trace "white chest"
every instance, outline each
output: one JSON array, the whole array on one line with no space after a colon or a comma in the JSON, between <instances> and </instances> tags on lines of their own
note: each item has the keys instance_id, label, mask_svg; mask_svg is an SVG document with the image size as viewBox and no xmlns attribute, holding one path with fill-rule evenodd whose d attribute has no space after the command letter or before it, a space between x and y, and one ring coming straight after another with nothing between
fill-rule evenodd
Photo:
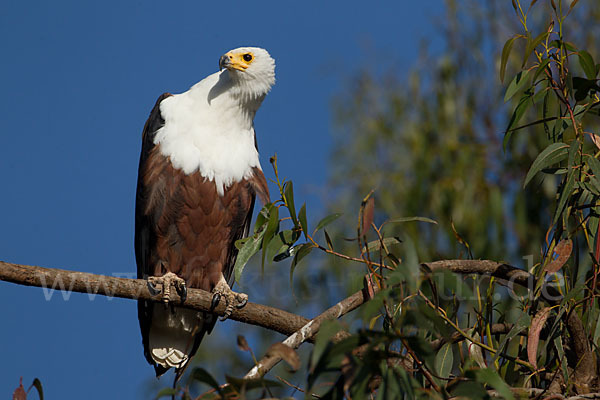
<instances>
[{"instance_id":1,"label":"white chest","mask_svg":"<svg viewBox=\"0 0 600 400\"><path fill-rule=\"evenodd\" d=\"M251 175L253 166L260 168L259 158L255 143L252 117L243 111L237 103L223 95L210 100L198 93L188 92L164 99L159 108L166 124L156 133L154 144L160 144L161 153L169 158L174 167L182 170L186 175L198 171L205 178L214 182L220 194L234 182L247 178Z\"/></svg>"}]
</instances>

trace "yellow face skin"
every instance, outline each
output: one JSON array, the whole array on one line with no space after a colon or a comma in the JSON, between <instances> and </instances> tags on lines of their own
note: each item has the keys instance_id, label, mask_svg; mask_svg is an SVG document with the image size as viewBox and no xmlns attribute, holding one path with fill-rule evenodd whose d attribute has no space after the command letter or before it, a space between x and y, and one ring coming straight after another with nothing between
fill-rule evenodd
<instances>
[{"instance_id":1,"label":"yellow face skin","mask_svg":"<svg viewBox=\"0 0 600 400\"><path fill-rule=\"evenodd\" d=\"M235 69L241 71L246 70L254 60L254 54L251 52L241 52L237 53L229 52L221 57L220 64L220 68Z\"/></svg>"}]
</instances>

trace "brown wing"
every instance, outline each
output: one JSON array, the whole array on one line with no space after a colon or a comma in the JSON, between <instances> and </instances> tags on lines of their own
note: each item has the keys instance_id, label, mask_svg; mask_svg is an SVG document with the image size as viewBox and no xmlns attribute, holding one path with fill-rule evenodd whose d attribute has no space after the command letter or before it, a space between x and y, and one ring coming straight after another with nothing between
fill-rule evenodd
<instances>
[{"instance_id":1,"label":"brown wing","mask_svg":"<svg viewBox=\"0 0 600 400\"><path fill-rule=\"evenodd\" d=\"M169 160L161 154L159 145L155 146L153 142L155 132L164 125L159 108L160 102L170 95L166 94L159 98L144 128L142 150L140 162L136 200L136 211L135 246L138 269L138 278L163 275L167 272L172 272L185 279L188 287L212 290L222 275L229 281L237 253L234 242L245 235L249 229L256 193L263 199L269 199L265 177L259 169L255 169L253 177L233 184L226 189L223 197L218 194L214 182L208 181L198 173L187 175L172 166ZM138 314L146 358L150 364L155 366L157 374L165 373L166 369L154 363L148 349L148 334L152 321L152 302L138 301ZM203 313L199 331L190 353L190 358L195 353L204 333L210 333L216 320L213 314Z\"/></svg>"}]
</instances>

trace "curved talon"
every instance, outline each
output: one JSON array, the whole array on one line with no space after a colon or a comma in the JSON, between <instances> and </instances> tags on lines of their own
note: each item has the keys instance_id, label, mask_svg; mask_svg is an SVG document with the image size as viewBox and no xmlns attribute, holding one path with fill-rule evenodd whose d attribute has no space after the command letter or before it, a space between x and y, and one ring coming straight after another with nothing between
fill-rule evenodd
<instances>
[{"instance_id":1,"label":"curved talon","mask_svg":"<svg viewBox=\"0 0 600 400\"><path fill-rule=\"evenodd\" d=\"M152 296L155 296L161 293L161 291L155 287L153 283L152 282L148 280L147 283L147 285L148 289Z\"/></svg>"},{"instance_id":2,"label":"curved talon","mask_svg":"<svg viewBox=\"0 0 600 400\"><path fill-rule=\"evenodd\" d=\"M186 301L187 297L187 288L185 284L178 284L180 285L176 286L176 290L181 299L182 304L183 303Z\"/></svg>"},{"instance_id":3,"label":"curved talon","mask_svg":"<svg viewBox=\"0 0 600 400\"><path fill-rule=\"evenodd\" d=\"M233 310L233 308L229 303L223 315L219 317L220 322L221 321L224 321L228 319L230 316Z\"/></svg>"},{"instance_id":4,"label":"curved talon","mask_svg":"<svg viewBox=\"0 0 600 400\"><path fill-rule=\"evenodd\" d=\"M234 309L239 309L243 307L247 304L248 298L247 294L233 292L223 277L212 290L213 296L211 304L211 311L213 311L217 306L222 298L224 299L226 307L223 313L219 318L220 321L224 321L230 317Z\"/></svg>"},{"instance_id":5,"label":"curved talon","mask_svg":"<svg viewBox=\"0 0 600 400\"><path fill-rule=\"evenodd\" d=\"M153 296L160 294L162 294L161 299L166 308L170 300L171 286L174 286L183 303L187 296L187 290L185 280L174 273L169 272L161 276L151 276L147 278L148 289Z\"/></svg>"},{"instance_id":6,"label":"curved talon","mask_svg":"<svg viewBox=\"0 0 600 400\"><path fill-rule=\"evenodd\" d=\"M214 310L218 305L220 301L221 295L220 293L214 293L213 296L211 303L211 310Z\"/></svg>"},{"instance_id":7,"label":"curved talon","mask_svg":"<svg viewBox=\"0 0 600 400\"><path fill-rule=\"evenodd\" d=\"M248 302L248 298L246 294L246 296L242 296L242 294L239 294L237 299L239 303L236 306L236 308L240 309L244 307L247 303Z\"/></svg>"}]
</instances>

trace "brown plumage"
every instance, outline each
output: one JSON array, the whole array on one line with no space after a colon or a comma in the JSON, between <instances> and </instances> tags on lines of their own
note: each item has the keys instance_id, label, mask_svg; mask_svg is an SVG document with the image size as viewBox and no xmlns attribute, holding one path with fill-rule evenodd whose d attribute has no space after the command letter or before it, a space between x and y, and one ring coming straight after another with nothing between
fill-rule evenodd
<instances>
[{"instance_id":1,"label":"brown plumage","mask_svg":"<svg viewBox=\"0 0 600 400\"><path fill-rule=\"evenodd\" d=\"M160 102L172 95L166 93L159 97L144 127L136 197L135 225L135 244L138 278L163 275L169 271L184 279L188 288L197 288L212 291L222 275L228 283L232 284L232 270L237 254L234 242L248 234L256 195L264 202L268 201L269 195L265 178L260 168L254 168L250 178L235 182L226 188L222 196L218 193L214 182L206 179L197 171L187 175L181 170L173 167L169 158L160 153L160 144L154 145L155 134L165 123L160 111ZM157 377L169 368L157 364L150 354L149 337L154 309L163 305L140 299L137 305L145 356L149 363L156 368ZM217 319L211 313L198 313L194 317L200 320L198 330L189 346L189 358L194 355L205 333L210 333ZM183 371L184 366L177 369L176 380Z\"/></svg>"}]
</instances>

